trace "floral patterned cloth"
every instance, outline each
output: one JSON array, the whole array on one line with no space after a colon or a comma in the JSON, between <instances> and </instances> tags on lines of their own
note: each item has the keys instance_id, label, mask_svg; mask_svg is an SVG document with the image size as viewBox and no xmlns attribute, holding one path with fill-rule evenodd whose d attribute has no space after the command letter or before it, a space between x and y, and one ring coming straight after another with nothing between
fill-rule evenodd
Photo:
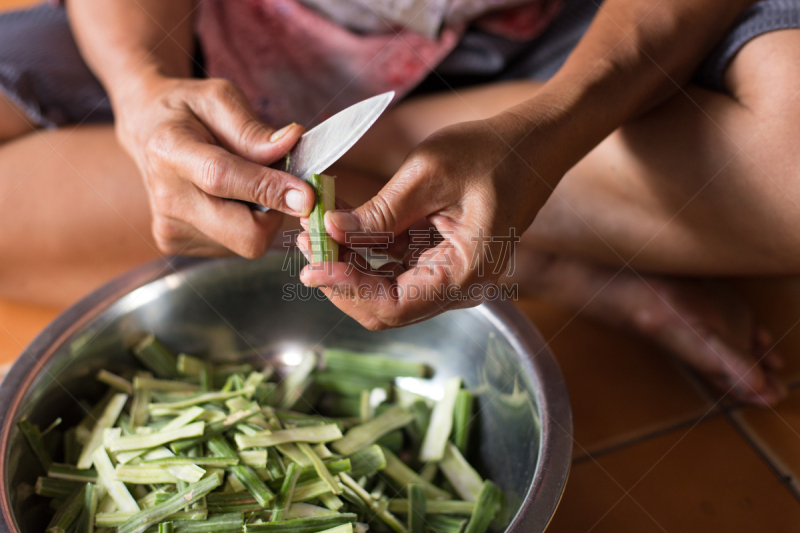
<instances>
[{"instance_id":1,"label":"floral patterned cloth","mask_svg":"<svg viewBox=\"0 0 800 533\"><path fill-rule=\"evenodd\" d=\"M394 89L397 100L410 91L456 47L468 24L513 40L530 40L542 32L558 12L562 0L204 0L198 9L197 30L210 76L229 78L242 88L262 120L276 127L295 121L309 128L348 106L370 96Z\"/></svg>"}]
</instances>

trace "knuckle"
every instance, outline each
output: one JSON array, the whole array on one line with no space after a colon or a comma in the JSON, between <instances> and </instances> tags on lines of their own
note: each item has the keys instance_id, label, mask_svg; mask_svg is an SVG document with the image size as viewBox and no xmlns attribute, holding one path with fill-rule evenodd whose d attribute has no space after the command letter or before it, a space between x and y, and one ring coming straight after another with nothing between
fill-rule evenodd
<instances>
[{"instance_id":1,"label":"knuckle","mask_svg":"<svg viewBox=\"0 0 800 533\"><path fill-rule=\"evenodd\" d=\"M443 172L446 162L442 156L442 152L437 146L437 142L426 142L415 150L409 158L409 166L414 170L413 174L420 176L435 176Z\"/></svg>"},{"instance_id":2,"label":"knuckle","mask_svg":"<svg viewBox=\"0 0 800 533\"><path fill-rule=\"evenodd\" d=\"M213 196L222 197L227 197L227 183L226 176L228 169L228 163L226 159L221 157L213 156L205 159L202 165L200 178L202 185L202 189Z\"/></svg>"},{"instance_id":3,"label":"knuckle","mask_svg":"<svg viewBox=\"0 0 800 533\"><path fill-rule=\"evenodd\" d=\"M213 78L205 81L205 93L207 97L220 100L238 100L241 94L241 92L235 84L224 78Z\"/></svg>"},{"instance_id":4,"label":"knuckle","mask_svg":"<svg viewBox=\"0 0 800 533\"><path fill-rule=\"evenodd\" d=\"M168 158L170 153L172 153L174 144L174 135L171 127L161 126L154 130L146 144L146 152L151 159L160 160L164 160Z\"/></svg>"},{"instance_id":5,"label":"knuckle","mask_svg":"<svg viewBox=\"0 0 800 533\"><path fill-rule=\"evenodd\" d=\"M167 254L178 254L181 250L181 246L184 236L183 231L172 221L164 217L158 216L153 218L152 231L156 245L161 252Z\"/></svg>"},{"instance_id":6,"label":"knuckle","mask_svg":"<svg viewBox=\"0 0 800 533\"><path fill-rule=\"evenodd\" d=\"M233 96L238 93L238 89L234 83L229 80L225 78L214 78L209 81L216 87L224 94L231 96Z\"/></svg>"},{"instance_id":7,"label":"knuckle","mask_svg":"<svg viewBox=\"0 0 800 533\"><path fill-rule=\"evenodd\" d=\"M268 207L277 207L281 204L281 200L284 192L284 185L281 180L268 174L261 177L262 178L254 181L254 187L253 196L259 203Z\"/></svg>"},{"instance_id":8,"label":"knuckle","mask_svg":"<svg viewBox=\"0 0 800 533\"><path fill-rule=\"evenodd\" d=\"M249 259L256 259L264 255L267 251L269 247L269 241L261 235L256 235L246 241L239 253L242 256Z\"/></svg>"},{"instance_id":9,"label":"knuckle","mask_svg":"<svg viewBox=\"0 0 800 533\"><path fill-rule=\"evenodd\" d=\"M154 212L163 216L171 216L175 214L175 206L176 208L175 196L168 187L158 182L152 182L150 185L150 194Z\"/></svg>"},{"instance_id":10,"label":"knuckle","mask_svg":"<svg viewBox=\"0 0 800 533\"><path fill-rule=\"evenodd\" d=\"M375 332L382 331L389 329L389 326L377 317L373 316L361 321L363 328L364 326L367 330Z\"/></svg>"},{"instance_id":11,"label":"knuckle","mask_svg":"<svg viewBox=\"0 0 800 533\"><path fill-rule=\"evenodd\" d=\"M267 130L263 125L257 121L251 118L243 121L237 131L238 143L243 146L255 146L258 142L260 137L265 137Z\"/></svg>"},{"instance_id":12,"label":"knuckle","mask_svg":"<svg viewBox=\"0 0 800 533\"><path fill-rule=\"evenodd\" d=\"M398 308L397 307L395 311L392 315L383 316L379 319L386 325L387 328L398 328L403 326L412 321L415 317L410 316L408 312Z\"/></svg>"},{"instance_id":13,"label":"knuckle","mask_svg":"<svg viewBox=\"0 0 800 533\"><path fill-rule=\"evenodd\" d=\"M364 218L366 222L366 226L374 229L378 231L385 230L390 230L395 227L397 216L394 212L391 201L393 194L390 192L376 196L370 201L369 208L364 211Z\"/></svg>"}]
</instances>

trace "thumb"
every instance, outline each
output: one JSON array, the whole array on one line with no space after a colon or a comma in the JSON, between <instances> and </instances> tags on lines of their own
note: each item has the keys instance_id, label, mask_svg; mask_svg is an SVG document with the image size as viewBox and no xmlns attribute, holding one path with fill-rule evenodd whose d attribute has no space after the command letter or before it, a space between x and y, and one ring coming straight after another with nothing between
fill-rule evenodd
<instances>
[{"instance_id":1,"label":"thumb","mask_svg":"<svg viewBox=\"0 0 800 533\"><path fill-rule=\"evenodd\" d=\"M212 79L205 81L208 85L207 90L196 93L189 103L192 110L223 147L232 153L256 163L268 165L284 156L299 139L305 131L303 127L293 123L278 130L272 128L260 122L247 99L240 89L227 80Z\"/></svg>"},{"instance_id":2,"label":"thumb","mask_svg":"<svg viewBox=\"0 0 800 533\"><path fill-rule=\"evenodd\" d=\"M326 231L337 242L350 246L356 245L385 244L393 242L396 236L404 232L416 222L439 209L433 196L424 197L419 186L413 181L400 179L396 176L374 197L356 209L329 211L325 216Z\"/></svg>"}]
</instances>

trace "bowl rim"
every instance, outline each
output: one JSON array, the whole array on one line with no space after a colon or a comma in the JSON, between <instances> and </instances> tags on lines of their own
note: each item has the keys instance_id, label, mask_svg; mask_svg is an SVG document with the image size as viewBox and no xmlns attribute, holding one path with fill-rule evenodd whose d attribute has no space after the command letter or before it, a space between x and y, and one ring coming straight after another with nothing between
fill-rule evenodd
<instances>
[{"instance_id":1,"label":"bowl rim","mask_svg":"<svg viewBox=\"0 0 800 533\"><path fill-rule=\"evenodd\" d=\"M564 490L571 465L573 424L570 402L562 373L547 344L533 325L514 305L506 300L482 303L477 310L506 336L518 353L534 354L524 360L533 380L537 406L548 406L546 410L540 409L540 449L532 483L516 515L507 528L507 533L536 532L545 530L557 508ZM67 339L125 295L140 287L173 274L221 261L246 260L239 258L223 258L215 259L173 256L151 261L122 274L92 292L62 312L23 349L0 384L0 490L0 533L19 533L12 511L11 494L6 478L9 448L13 427L24 398L43 367ZM272 250L265 257L277 254Z\"/></svg>"}]
</instances>

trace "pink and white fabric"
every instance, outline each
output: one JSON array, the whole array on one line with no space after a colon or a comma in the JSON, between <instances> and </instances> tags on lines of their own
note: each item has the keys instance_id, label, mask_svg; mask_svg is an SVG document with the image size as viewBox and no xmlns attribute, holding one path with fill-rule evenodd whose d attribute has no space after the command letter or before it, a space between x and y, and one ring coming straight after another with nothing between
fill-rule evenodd
<instances>
[{"instance_id":1,"label":"pink and white fabric","mask_svg":"<svg viewBox=\"0 0 800 533\"><path fill-rule=\"evenodd\" d=\"M263 121L277 127L294 121L310 127L350 105L371 96L393 89L400 99L412 89L455 48L468 25L472 24L484 30L516 40L529 40L541 33L558 12L561 0L202 0L197 19L197 30L205 56L207 70L211 76L228 78L240 85Z\"/></svg>"}]
</instances>

